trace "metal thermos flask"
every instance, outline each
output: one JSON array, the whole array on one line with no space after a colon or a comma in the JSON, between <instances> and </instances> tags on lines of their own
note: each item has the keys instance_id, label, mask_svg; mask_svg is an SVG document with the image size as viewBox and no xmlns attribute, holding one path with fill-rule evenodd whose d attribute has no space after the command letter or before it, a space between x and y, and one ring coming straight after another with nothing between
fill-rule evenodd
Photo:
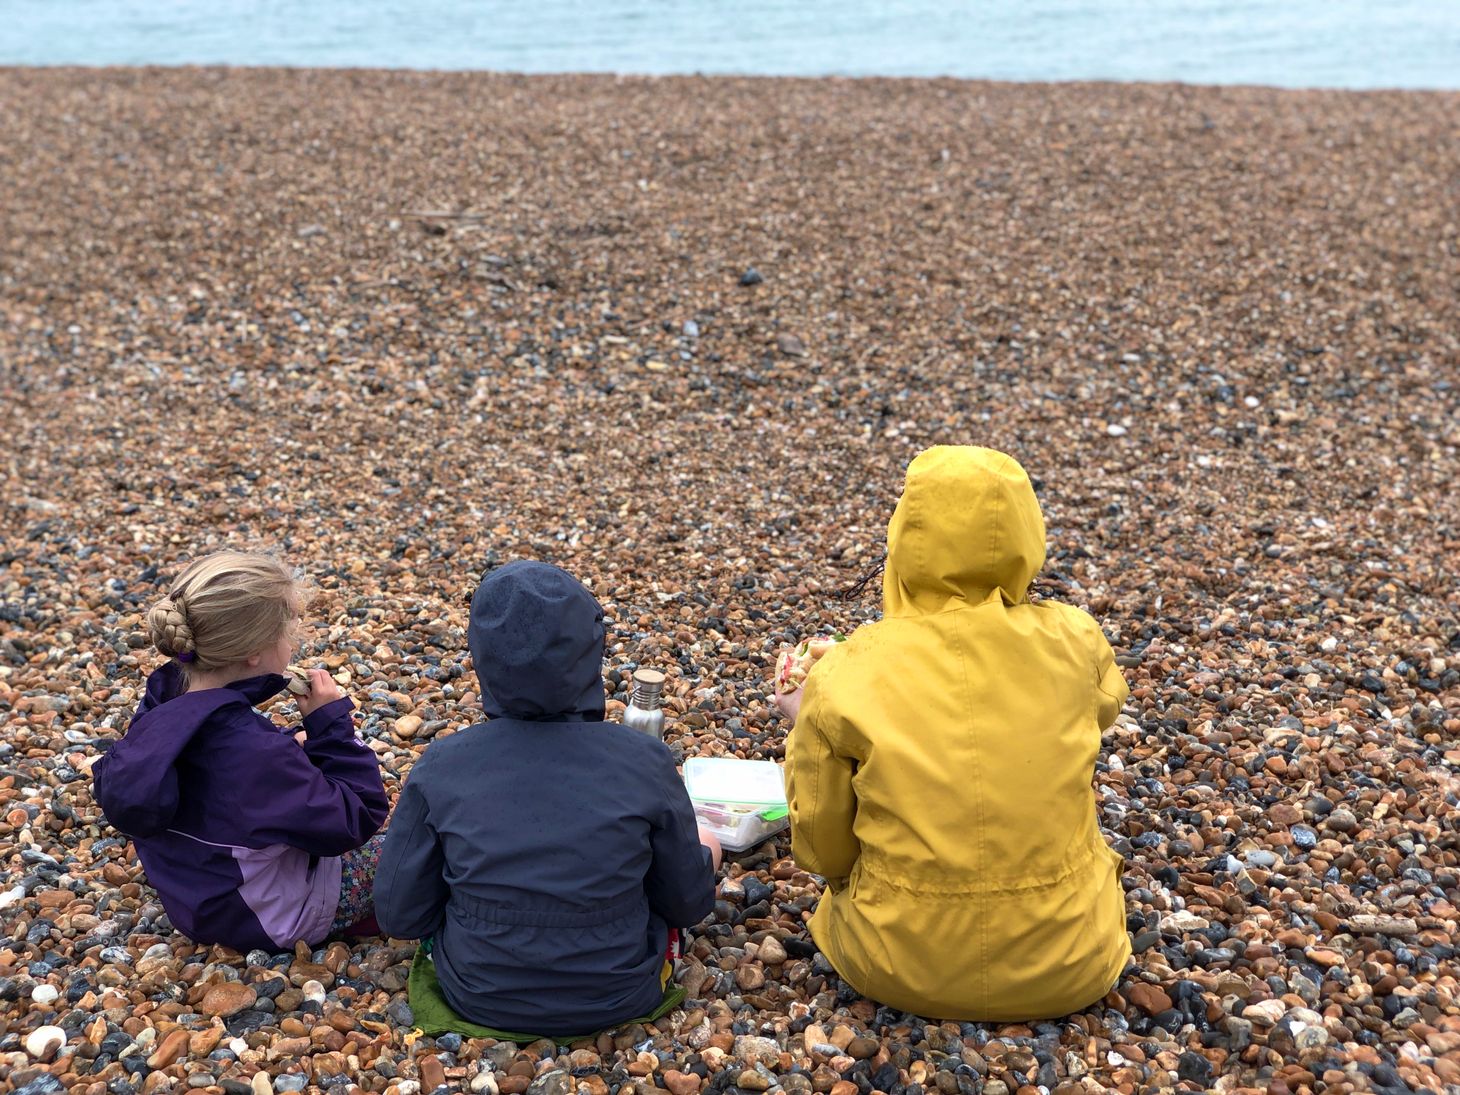
<instances>
[{"instance_id":1,"label":"metal thermos flask","mask_svg":"<svg viewBox=\"0 0 1460 1095\"><path fill-rule=\"evenodd\" d=\"M662 708L662 694L665 678L662 672L642 667L634 673L631 697L622 719L624 725L651 735L662 740L664 733L664 716Z\"/></svg>"}]
</instances>

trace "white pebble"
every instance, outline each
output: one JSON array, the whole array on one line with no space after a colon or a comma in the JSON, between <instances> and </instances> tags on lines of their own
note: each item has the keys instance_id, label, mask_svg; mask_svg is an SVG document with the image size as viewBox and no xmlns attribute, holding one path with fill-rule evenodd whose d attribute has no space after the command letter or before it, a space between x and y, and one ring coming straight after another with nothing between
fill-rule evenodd
<instances>
[{"instance_id":1,"label":"white pebble","mask_svg":"<svg viewBox=\"0 0 1460 1095\"><path fill-rule=\"evenodd\" d=\"M302 993L305 1000L312 1001L318 1003L323 1003L326 995L324 987L319 981L310 979L301 986Z\"/></svg>"},{"instance_id":2,"label":"white pebble","mask_svg":"<svg viewBox=\"0 0 1460 1095\"><path fill-rule=\"evenodd\" d=\"M25 1040L26 1051L34 1058L43 1059L56 1049L65 1044L67 1040L66 1032L58 1026L45 1025L38 1028L30 1033Z\"/></svg>"},{"instance_id":3,"label":"white pebble","mask_svg":"<svg viewBox=\"0 0 1460 1095\"><path fill-rule=\"evenodd\" d=\"M1161 918L1159 927L1164 931L1185 932L1200 931L1210 926L1209 921L1186 910L1180 910L1168 914Z\"/></svg>"},{"instance_id":4,"label":"white pebble","mask_svg":"<svg viewBox=\"0 0 1460 1095\"><path fill-rule=\"evenodd\" d=\"M1282 1000L1274 999L1270 999L1247 1005L1242 1012L1242 1018L1269 1026L1275 1025L1287 1013L1287 1006Z\"/></svg>"},{"instance_id":5,"label":"white pebble","mask_svg":"<svg viewBox=\"0 0 1460 1095\"><path fill-rule=\"evenodd\" d=\"M32 989L31 998L36 1004L48 1005L57 1000L60 994L59 989L49 984L38 984Z\"/></svg>"},{"instance_id":6,"label":"white pebble","mask_svg":"<svg viewBox=\"0 0 1460 1095\"><path fill-rule=\"evenodd\" d=\"M1109 436L1118 437L1126 435L1127 431L1125 426L1116 423L1112 423L1106 426L1106 432Z\"/></svg>"}]
</instances>

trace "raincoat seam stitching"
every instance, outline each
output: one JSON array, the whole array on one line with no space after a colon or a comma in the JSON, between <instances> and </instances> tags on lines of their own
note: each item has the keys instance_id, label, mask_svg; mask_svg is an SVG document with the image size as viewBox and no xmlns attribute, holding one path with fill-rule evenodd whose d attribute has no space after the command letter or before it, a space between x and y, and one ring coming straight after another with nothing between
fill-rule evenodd
<instances>
[{"instance_id":1,"label":"raincoat seam stitching","mask_svg":"<svg viewBox=\"0 0 1460 1095\"><path fill-rule=\"evenodd\" d=\"M987 917L983 915L985 904L981 895L973 895L978 909L978 931L980 960L978 978L978 994L981 1001L987 993L988 948ZM970 742L975 763L979 754L966 658L965 642L959 642L958 647L959 665L963 680L963 688L969 716ZM972 781L975 794L975 807L977 823L976 838L979 865L981 869L986 861L984 841L984 804L981 778L976 778Z\"/></svg>"},{"instance_id":2,"label":"raincoat seam stitching","mask_svg":"<svg viewBox=\"0 0 1460 1095\"><path fill-rule=\"evenodd\" d=\"M806 843L808 847L814 846L815 820L820 799L819 789L821 769L821 765L817 763L812 765L811 809L806 813ZM830 742L823 733L817 720L812 712L808 710L808 729L812 730L824 743L829 750ZM820 711L820 700L818 694L816 712Z\"/></svg>"},{"instance_id":3,"label":"raincoat seam stitching","mask_svg":"<svg viewBox=\"0 0 1460 1095\"><path fill-rule=\"evenodd\" d=\"M942 886L921 880L899 881L895 871L879 869L889 865L886 860L876 855L863 855L863 869L888 885L911 892L947 897L957 896L978 898L989 895L1006 895L1030 893L1059 887L1088 867L1100 849L1076 837L1070 842L1061 858L1062 866L1056 874L1046 874L1026 883L979 882L967 887Z\"/></svg>"},{"instance_id":4,"label":"raincoat seam stitching","mask_svg":"<svg viewBox=\"0 0 1460 1095\"><path fill-rule=\"evenodd\" d=\"M281 845L268 845L263 848L255 849L242 845L221 843L209 840L172 828L167 828L163 832L186 838L210 847L231 851L235 850L250 851L265 851Z\"/></svg>"},{"instance_id":5,"label":"raincoat seam stitching","mask_svg":"<svg viewBox=\"0 0 1460 1095\"><path fill-rule=\"evenodd\" d=\"M992 513L990 521L989 546L990 553L989 568L991 574L997 574L1000 557L1000 536L1002 528L1004 501L1002 494L996 494L992 500ZM1003 595L1002 586L996 583L996 588L1000 593L1001 600Z\"/></svg>"}]
</instances>

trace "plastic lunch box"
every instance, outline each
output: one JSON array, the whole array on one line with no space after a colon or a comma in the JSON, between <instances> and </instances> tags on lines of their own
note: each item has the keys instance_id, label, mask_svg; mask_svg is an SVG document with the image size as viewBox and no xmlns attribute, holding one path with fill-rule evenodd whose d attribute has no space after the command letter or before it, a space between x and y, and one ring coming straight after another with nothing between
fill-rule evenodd
<instances>
[{"instance_id":1,"label":"plastic lunch box","mask_svg":"<svg viewBox=\"0 0 1460 1095\"><path fill-rule=\"evenodd\" d=\"M685 762L682 773L699 822L717 837L725 849L743 852L790 825L781 766L772 761L755 761L730 758L691 758Z\"/></svg>"}]
</instances>

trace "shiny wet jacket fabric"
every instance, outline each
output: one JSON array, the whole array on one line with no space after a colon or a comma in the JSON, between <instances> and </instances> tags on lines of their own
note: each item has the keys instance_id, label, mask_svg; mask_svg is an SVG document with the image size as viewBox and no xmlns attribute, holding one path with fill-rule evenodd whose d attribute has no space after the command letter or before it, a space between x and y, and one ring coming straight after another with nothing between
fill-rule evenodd
<instances>
[{"instance_id":1,"label":"shiny wet jacket fabric","mask_svg":"<svg viewBox=\"0 0 1460 1095\"><path fill-rule=\"evenodd\" d=\"M433 742L408 776L388 832L376 879L376 916L386 932L405 939L433 935L436 970L445 999L461 1016L483 1026L553 1035L605 1028L652 1011L662 996L661 974L670 927L691 927L714 907L714 878L708 853L700 844L693 810L666 745L656 739L605 720L602 668L604 629L602 610L589 592L567 573L543 563L519 562L498 569L484 579L473 600L468 640L489 720Z\"/></svg>"},{"instance_id":2,"label":"shiny wet jacket fabric","mask_svg":"<svg viewBox=\"0 0 1460 1095\"><path fill-rule=\"evenodd\" d=\"M1098 832L1092 780L1102 731L1114 721L1128 693L1099 625L1071 605L1028 599L1028 586L1045 559L1045 528L1028 476L1013 458L987 449L947 446L928 450L914 460L889 528L883 620L859 629L813 667L786 751L793 852L799 864L831 880L810 927L815 940L845 979L875 1000L922 1015L966 1020L1009 1021L1064 1015L1099 1000L1113 986L1129 955L1118 857Z\"/></svg>"}]
</instances>

